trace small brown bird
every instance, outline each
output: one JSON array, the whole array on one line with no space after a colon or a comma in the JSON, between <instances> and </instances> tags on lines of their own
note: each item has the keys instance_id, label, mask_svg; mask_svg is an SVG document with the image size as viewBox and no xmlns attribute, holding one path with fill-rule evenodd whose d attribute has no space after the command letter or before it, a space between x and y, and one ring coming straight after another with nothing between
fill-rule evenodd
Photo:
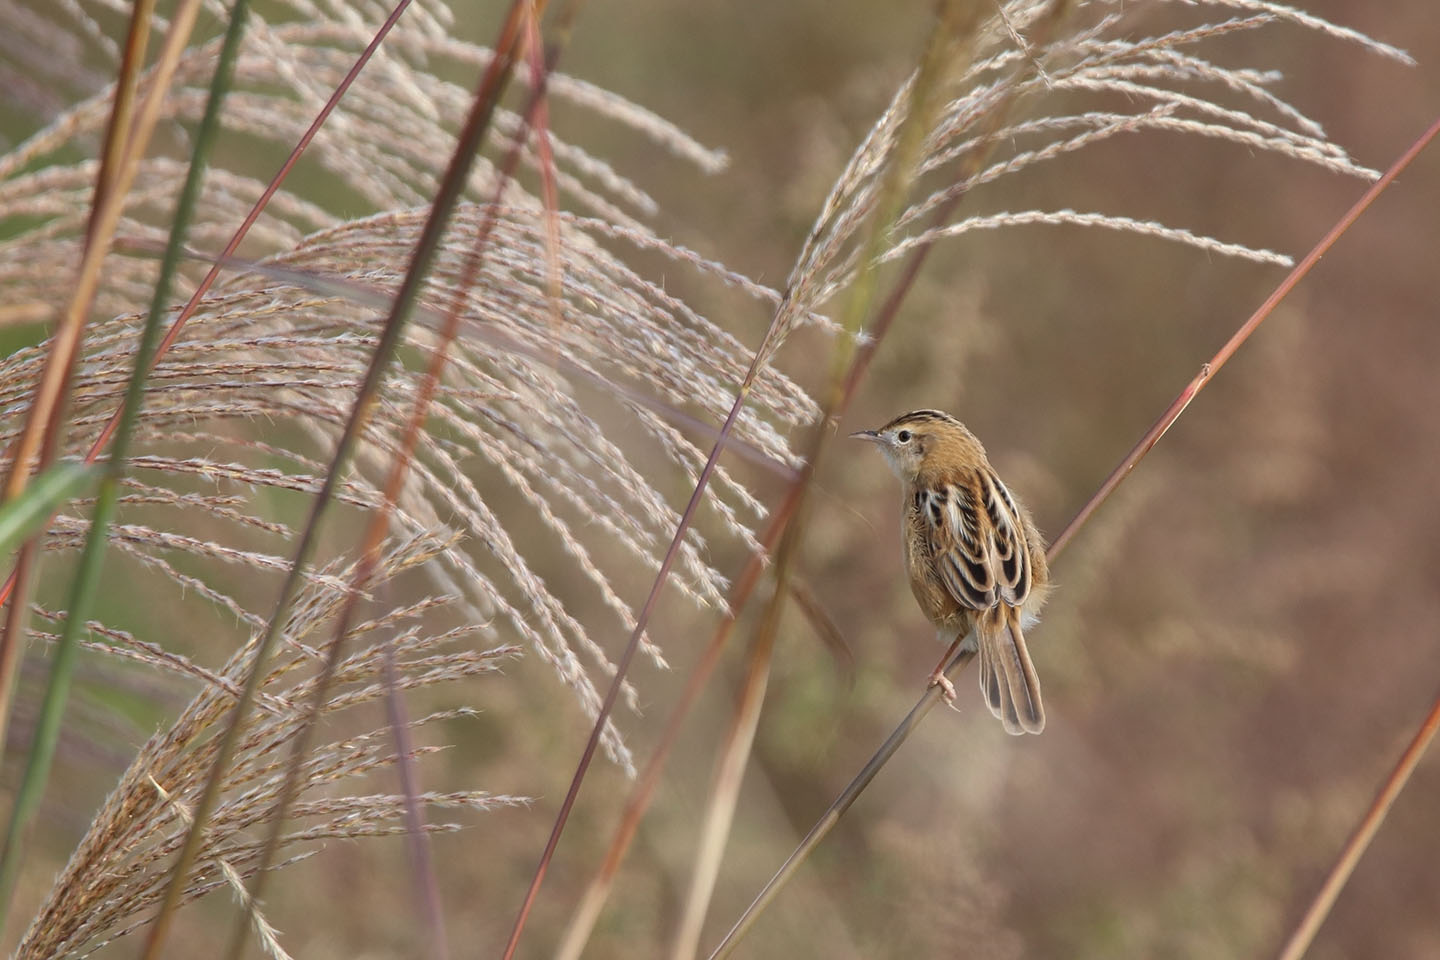
<instances>
[{"instance_id":1,"label":"small brown bird","mask_svg":"<svg viewBox=\"0 0 1440 960\"><path fill-rule=\"evenodd\" d=\"M1038 677L1026 647L1023 630L1033 624L1050 588L1043 540L1025 508L995 474L978 439L957 419L936 410L919 410L901 415L880 429L853 433L851 437L876 443L903 484L902 538L904 559L915 599L949 648L930 679L953 702L954 690L943 669L963 642L979 653L979 685L988 705L1010 734L1042 732L1045 722Z\"/></svg>"}]
</instances>

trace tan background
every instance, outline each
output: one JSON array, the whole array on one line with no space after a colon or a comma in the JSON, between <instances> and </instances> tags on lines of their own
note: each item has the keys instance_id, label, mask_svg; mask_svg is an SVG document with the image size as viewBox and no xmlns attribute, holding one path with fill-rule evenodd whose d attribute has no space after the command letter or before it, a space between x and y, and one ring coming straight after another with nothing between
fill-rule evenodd
<instances>
[{"instance_id":1,"label":"tan background","mask_svg":"<svg viewBox=\"0 0 1440 960\"><path fill-rule=\"evenodd\" d=\"M1433 150L1367 215L1205 393L1057 565L1058 592L1032 642L1050 716L1044 737L1009 739L982 709L967 674L957 714L938 710L762 922L746 957L1259 957L1274 951L1440 686L1440 509L1435 505L1440 466L1440 297L1434 285L1440 158ZM1199 366L1274 286L1282 272L1111 233L1035 227L947 243L930 262L842 430L873 426L906 408L941 406L970 423L1045 531L1057 531ZM584 118L556 123L633 173L663 204L658 232L778 286L835 174L920 48L929 5L783 1L771 4L594 1L583 14L562 68L656 110L733 155L730 171L710 179L617 140L584 141ZM822 467L802 571L854 652L853 681L797 614L787 618L751 770L704 942L711 945L917 695L937 650L899 575L893 479L873 452L837 445ZM459 746L424 768L427 787L468 786L537 796L532 808L471 817L471 829L435 847L454 955L496 956L589 728L542 664L529 657L483 693L483 719L445 731ZM1121 140L1006 181L976 200L978 210L1071 207L1147 218L1301 255L1364 188L1362 184L1230 146L1151 135ZM1365 163L1383 168L1431 121L1440 101L1440 33L1427 0L1378 4L1316 0L1307 9L1406 48L1421 62L1409 70L1343 43L1279 26L1220 49L1285 72L1280 90ZM1312 958L1420 957L1440 955L1436 766L1424 762L1321 934ZM277 883L271 917L296 957L414 956L420 942L399 840L337 845ZM594 957L655 956L672 934L737 660L734 656L694 721L592 945ZM46 881L146 726L106 744L90 737L104 704L82 696L66 746L29 897ZM521 956L546 956L613 827L627 785L612 769L596 767L542 893ZM623 720L641 757L713 623L669 596L655 632L676 668L670 676L639 667L644 717ZM231 910L218 896L188 915L172 955L211 949ZM776 362L812 387L823 374L823 337L793 339ZM755 308L721 320L752 346L768 317ZM457 30L483 42L495 13L465 9ZM779 484L752 473L759 495L774 503ZM744 559L726 544L716 559L733 572Z\"/></svg>"}]
</instances>

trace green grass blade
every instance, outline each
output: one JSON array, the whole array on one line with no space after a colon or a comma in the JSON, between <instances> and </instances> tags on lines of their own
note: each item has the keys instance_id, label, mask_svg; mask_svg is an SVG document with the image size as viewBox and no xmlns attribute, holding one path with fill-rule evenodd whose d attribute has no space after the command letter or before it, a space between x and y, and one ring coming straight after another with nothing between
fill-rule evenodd
<instances>
[{"instance_id":1,"label":"green grass blade","mask_svg":"<svg viewBox=\"0 0 1440 960\"><path fill-rule=\"evenodd\" d=\"M101 472L99 468L76 461L66 461L53 465L40 473L17 498L0 506L0 553L8 553L39 529L60 505L86 491Z\"/></svg>"},{"instance_id":2,"label":"green grass blade","mask_svg":"<svg viewBox=\"0 0 1440 960\"><path fill-rule=\"evenodd\" d=\"M0 551L9 552L37 532L63 503L87 491L100 474L100 468L77 461L65 461L48 467L15 499L0 507ZM16 795L0 858L0 931L3 931L3 920L20 862L20 836L41 799L48 767L47 756L37 777L31 774L37 758L32 747L24 779ZM58 716L52 716L51 694L48 690L35 735L37 743L48 732L52 741L58 736ZM56 668L62 659L57 653Z\"/></svg>"},{"instance_id":3,"label":"green grass blade","mask_svg":"<svg viewBox=\"0 0 1440 960\"><path fill-rule=\"evenodd\" d=\"M58 739L83 630L98 587L110 523L115 511L130 442L144 396L144 387L159 344L162 325L210 153L219 126L220 106L228 89L243 30L245 0L239 0L219 60L204 115L197 130L191 163L178 197L170 231L145 326L142 331L119 422L80 561L66 607L66 620L56 651L23 778L12 809L0 862L0 933L22 857L22 842L44 792ZM48 469L12 506L19 507L38 499L16 522L13 534L6 524L8 514L0 510L0 549L10 549L9 534L18 542L32 529L44 523L58 505L102 472L101 468L77 463L62 463ZM49 492L49 499L31 496Z\"/></svg>"},{"instance_id":4,"label":"green grass blade","mask_svg":"<svg viewBox=\"0 0 1440 960\"><path fill-rule=\"evenodd\" d=\"M389 366L399 348L405 327L419 303L422 284L437 256L450 215L463 194L477 154L508 83L517 54L519 17L523 9L522 0L514 0L496 45L494 58L482 73L471 106L415 247L405 277L396 293L319 490L301 532L269 622L254 651L252 665L217 745L211 768L142 951L142 960L158 958L200 849L201 839L218 800L221 782L239 742L247 716L258 695L270 655L278 641L317 542L318 531L369 416Z\"/></svg>"}]
</instances>

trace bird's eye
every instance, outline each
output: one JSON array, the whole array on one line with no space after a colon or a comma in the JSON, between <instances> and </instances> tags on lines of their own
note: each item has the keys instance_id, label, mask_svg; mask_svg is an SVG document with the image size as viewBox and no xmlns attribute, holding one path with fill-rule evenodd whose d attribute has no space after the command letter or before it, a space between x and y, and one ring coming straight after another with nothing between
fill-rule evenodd
<instances>
[{"instance_id":1,"label":"bird's eye","mask_svg":"<svg viewBox=\"0 0 1440 960\"><path fill-rule=\"evenodd\" d=\"M908 443L912 438L912 433L908 430L903 430L903 429L897 432L896 437L897 441L901 443Z\"/></svg>"}]
</instances>

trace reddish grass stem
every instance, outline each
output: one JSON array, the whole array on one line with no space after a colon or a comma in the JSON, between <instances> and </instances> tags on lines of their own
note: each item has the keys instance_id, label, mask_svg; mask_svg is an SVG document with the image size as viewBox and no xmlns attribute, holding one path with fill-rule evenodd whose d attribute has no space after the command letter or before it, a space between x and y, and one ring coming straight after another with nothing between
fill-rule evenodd
<instances>
[{"instance_id":1,"label":"reddish grass stem","mask_svg":"<svg viewBox=\"0 0 1440 960\"><path fill-rule=\"evenodd\" d=\"M1438 695L1414 736L1381 786L1376 796L1345 844L1322 885L1295 929L1278 955L1278 960L1300 960L1312 942L1358 862L1374 838L1394 802L1404 787L1440 727L1440 697Z\"/></svg>"},{"instance_id":2,"label":"reddish grass stem","mask_svg":"<svg viewBox=\"0 0 1440 960\"><path fill-rule=\"evenodd\" d=\"M731 408L717 435L714 443L680 518L647 597L638 614L635 626L616 664L615 672L592 728L525 895L518 910L501 959L512 960L536 898L598 746L644 633L692 521L741 410L748 398L766 355L765 346L773 335L785 308L782 302L765 334L739 387ZM567 13L572 18L579 3L573 3Z\"/></svg>"},{"instance_id":3,"label":"reddish grass stem","mask_svg":"<svg viewBox=\"0 0 1440 960\"><path fill-rule=\"evenodd\" d=\"M1405 786L1440 725L1440 697L1437 697L1409 745L1383 783L1375 798L1348 839L1318 892L1278 955L1279 960L1297 960L1304 955L1364 853L1376 835L1393 803ZM1429 127L1346 216L1350 222L1424 149L1440 134L1440 116Z\"/></svg>"},{"instance_id":4,"label":"reddish grass stem","mask_svg":"<svg viewBox=\"0 0 1440 960\"><path fill-rule=\"evenodd\" d=\"M143 960L151 960L158 955L200 847L201 838L217 802L222 778L237 746L247 714L255 700L266 671L266 664L299 590L301 579L317 540L318 529L375 403L388 366L399 346L404 327L419 300L421 285L437 254L452 210L464 191L477 152L513 71L523 0L514 0L496 43L494 57L483 72L400 287L396 293L373 354L296 547L267 627L257 644L252 667L218 743L215 758L145 945Z\"/></svg>"},{"instance_id":5,"label":"reddish grass stem","mask_svg":"<svg viewBox=\"0 0 1440 960\"><path fill-rule=\"evenodd\" d=\"M1052 562L1059 556L1082 525L1147 454L1210 379L1356 220L1440 132L1440 116L1434 122L1390 167L1334 225L1198 373L1053 542L1047 554ZM905 740L938 698L938 689L932 686L841 794L752 901L709 958L715 960L727 957L783 886ZM1343 856L1336 869L1343 869L1348 857L1358 860L1394 795L1381 805L1391 787L1396 795L1433 732L1429 716L1419 736L1405 756L1387 786L1371 812L1377 818L1368 833L1363 823L1352 842L1356 850ZM1325 889L1305 922L1318 926L1348 874L1348 869L1337 881L1328 901L1322 902ZM969 659L963 651L946 671L951 673Z\"/></svg>"},{"instance_id":6,"label":"reddish grass stem","mask_svg":"<svg viewBox=\"0 0 1440 960\"><path fill-rule=\"evenodd\" d=\"M109 118L86 231L85 247L86 255L100 240L99 234L103 225L102 210L110 203L123 163L139 77L143 70L153 14L154 0L140 0L133 7L121 62L116 78L115 97ZM28 611L24 602L17 602L7 607L0 639L0 754L6 741L15 673L20 661ZM11 446L9 474L6 479L4 499L8 501L19 495L28 482L31 467L28 458L22 456L31 435L40 429L41 404L40 395L48 376L48 366L60 362L58 351L52 351L27 414L24 432ZM18 584L20 598L28 598L34 550L33 538L22 545L0 601L3 605Z\"/></svg>"},{"instance_id":7,"label":"reddish grass stem","mask_svg":"<svg viewBox=\"0 0 1440 960\"><path fill-rule=\"evenodd\" d=\"M404 801L403 820L406 831L411 877L428 930L431 956L436 960L449 960L450 952L445 927L439 881L435 871L428 837L425 831L425 817L419 800L420 790L408 715L399 688L399 673L396 662L394 637L384 640L382 659L386 712L395 748L396 768Z\"/></svg>"},{"instance_id":8,"label":"reddish grass stem","mask_svg":"<svg viewBox=\"0 0 1440 960\"><path fill-rule=\"evenodd\" d=\"M281 794L273 811L257 871L252 883L245 913L232 936L229 960L239 960L250 928L250 915L261 900L269 868L277 854L283 825L298 793L300 769L309 750L312 733L326 702L360 596L364 593L379 563L381 549L451 347L458 334L466 295L477 280L505 188L513 175L529 132L545 101L548 78L563 45L555 45L544 60L532 64L532 91L517 135L498 169L492 198L451 295L440 332L440 341L434 348L384 488L381 506L372 516L364 537L361 556L300 729L292 746ZM397 747L397 760L405 803L405 817L412 866L437 960L444 960L449 955L438 888L431 863L410 753L408 731L400 724L405 712L393 684L393 653L387 643L386 654L387 709ZM526 43L538 42L536 2L524 3L527 22Z\"/></svg>"},{"instance_id":9,"label":"reddish grass stem","mask_svg":"<svg viewBox=\"0 0 1440 960\"><path fill-rule=\"evenodd\" d=\"M750 557L737 580L729 601L729 610L694 669L644 772L633 789L601 866L587 887L556 957L562 960L576 960L589 937L620 864L644 816L684 720L703 691L735 626L738 613L748 602L771 551L786 533L810 487L826 435L844 416L882 340L888 334L935 243L935 230L954 214L969 191L954 191L933 213L928 238L914 247L867 330L868 338L857 348L842 378L822 427L801 471L788 488L785 499L760 540L763 552ZM957 181L964 183L981 165L1014 101L1013 87L1000 104L972 159ZM1068 8L1063 1L1053 4L1043 28L1050 29Z\"/></svg>"},{"instance_id":10,"label":"reddish grass stem","mask_svg":"<svg viewBox=\"0 0 1440 960\"><path fill-rule=\"evenodd\" d=\"M728 839L766 693L775 644L805 526L807 501L815 470L803 473L796 503L775 555L772 571L774 590L761 615L746 660L746 669L729 727L722 741L704 817L690 886L670 960L690 960L695 956ZM894 139L858 262L863 265L852 284L842 326L850 333L859 333L872 309L878 279L875 265L914 181L926 139L947 96L947 74L962 72L971 55L965 41L974 40L978 10L960 0L949 0L936 6L934 23L909 92L905 118ZM849 375L857 359L848 339L841 339L833 351L822 426L813 436L805 463L819 464L831 438L830 424L837 423L859 381ZM897 311L928 253L928 246L914 255L884 305ZM988 137L963 169L965 183L988 151ZM1008 111L1008 97L989 121L995 125ZM936 216L948 217L954 205L946 203ZM969 191L955 190L955 204Z\"/></svg>"},{"instance_id":11,"label":"reddish grass stem","mask_svg":"<svg viewBox=\"0 0 1440 960\"><path fill-rule=\"evenodd\" d=\"M1057 554L1160 439L1196 396L1284 299L1353 224L1394 181L1440 132L1440 116L1431 125L1344 214L1281 282L1255 311L1200 370L1055 539L1050 549Z\"/></svg>"},{"instance_id":12,"label":"reddish grass stem","mask_svg":"<svg viewBox=\"0 0 1440 960\"><path fill-rule=\"evenodd\" d=\"M224 248L173 322L158 347L151 365L152 370L178 338L183 328L274 195L279 189L312 140L412 0L398 0L390 15L357 59L270 181ZM117 408L86 453L84 462L92 463L96 461L117 428L123 411ZM17 576L13 571L0 588L0 604L5 603L15 590Z\"/></svg>"},{"instance_id":13,"label":"reddish grass stem","mask_svg":"<svg viewBox=\"0 0 1440 960\"><path fill-rule=\"evenodd\" d=\"M622 685L639 645L639 639L652 614L679 551L679 547L693 519L729 434L749 393L760 366L761 351L757 351L755 357L703 468L692 494L682 514L671 543L665 554L654 582L637 618L636 625L616 665L615 673L593 726L531 882L518 912L501 960L512 960L528 916L573 807L585 775L591 764L603 731L617 701Z\"/></svg>"},{"instance_id":14,"label":"reddish grass stem","mask_svg":"<svg viewBox=\"0 0 1440 960\"><path fill-rule=\"evenodd\" d=\"M663 728L661 738L633 787L604 859L573 914L564 939L556 954L557 960L578 960L606 898L614 878L653 796L684 721L705 689L737 621L737 612L744 607L758 583L768 555L788 524L798 503L801 484L791 484L786 497L759 538L763 551L751 555L737 578L727 599L727 610L688 678L683 690Z\"/></svg>"}]
</instances>

